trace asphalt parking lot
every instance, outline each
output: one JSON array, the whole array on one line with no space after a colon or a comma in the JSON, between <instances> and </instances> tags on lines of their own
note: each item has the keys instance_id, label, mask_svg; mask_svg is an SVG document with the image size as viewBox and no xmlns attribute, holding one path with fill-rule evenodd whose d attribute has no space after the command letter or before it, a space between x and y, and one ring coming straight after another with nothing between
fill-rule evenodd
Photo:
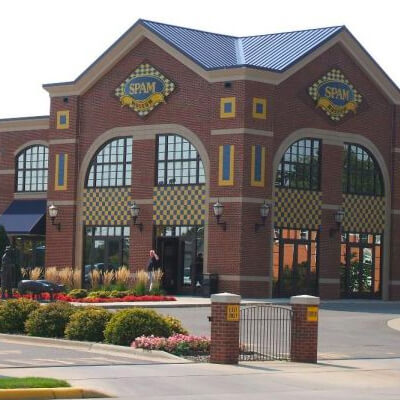
<instances>
[{"instance_id":1,"label":"asphalt parking lot","mask_svg":"<svg viewBox=\"0 0 400 400\"><path fill-rule=\"evenodd\" d=\"M319 359L349 359L372 358L393 358L400 357L400 332L387 327L387 321L396 318L400 318L400 302L367 301L326 301L321 304L319 320ZM182 320L183 325L193 334L210 336L210 324L207 317L211 314L210 307L200 307L198 308L156 308L160 313L172 315Z\"/></svg>"}]
</instances>

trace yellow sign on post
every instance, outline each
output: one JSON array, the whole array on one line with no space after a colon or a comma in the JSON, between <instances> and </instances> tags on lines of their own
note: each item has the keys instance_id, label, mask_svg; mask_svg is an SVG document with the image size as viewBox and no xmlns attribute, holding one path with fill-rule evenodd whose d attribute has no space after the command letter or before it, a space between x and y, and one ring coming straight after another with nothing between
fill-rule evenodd
<instances>
[{"instance_id":1,"label":"yellow sign on post","mask_svg":"<svg viewBox=\"0 0 400 400\"><path fill-rule=\"evenodd\" d=\"M318 321L318 307L314 306L310 306L308 307L307 308L307 322L314 322Z\"/></svg>"},{"instance_id":2,"label":"yellow sign on post","mask_svg":"<svg viewBox=\"0 0 400 400\"><path fill-rule=\"evenodd\" d=\"M239 321L240 309L239 305L228 305L227 308L227 315L226 317L227 321Z\"/></svg>"}]
</instances>

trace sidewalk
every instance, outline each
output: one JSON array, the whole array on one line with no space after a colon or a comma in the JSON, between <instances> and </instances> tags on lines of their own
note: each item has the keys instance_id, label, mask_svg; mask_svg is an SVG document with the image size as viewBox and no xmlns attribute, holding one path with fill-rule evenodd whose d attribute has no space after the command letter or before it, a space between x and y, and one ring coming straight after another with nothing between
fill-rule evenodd
<instances>
[{"instance_id":1,"label":"sidewalk","mask_svg":"<svg viewBox=\"0 0 400 400\"><path fill-rule=\"evenodd\" d=\"M14 369L0 369L0 375L22 376L33 375L67 379L73 386L77 386L96 389L116 396L121 399L142 399L151 400L155 399L170 400L179 398L181 400L255 400L269 399L280 400L335 400L340 399L367 400L386 399L398 400L400 391L400 359L381 359L377 360L334 360L316 364L305 364L275 361L271 362L262 362L242 363L237 366L210 364L168 364L89 367L32 368Z\"/></svg>"}]
</instances>

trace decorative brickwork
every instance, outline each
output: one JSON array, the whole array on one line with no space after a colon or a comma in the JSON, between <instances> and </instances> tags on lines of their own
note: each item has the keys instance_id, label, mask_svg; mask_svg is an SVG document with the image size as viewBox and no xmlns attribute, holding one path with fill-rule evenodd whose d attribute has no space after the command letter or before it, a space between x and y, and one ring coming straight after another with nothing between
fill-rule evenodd
<instances>
[{"instance_id":1,"label":"decorative brickwork","mask_svg":"<svg viewBox=\"0 0 400 400\"><path fill-rule=\"evenodd\" d=\"M276 188L274 196L274 222L275 226L296 229L303 228L314 229L318 229L321 222L321 193L315 191L297 190L282 188Z\"/></svg>"},{"instance_id":2,"label":"decorative brickwork","mask_svg":"<svg viewBox=\"0 0 400 400\"><path fill-rule=\"evenodd\" d=\"M185 185L183 186L162 186L154 188L153 197L153 220L156 225L200 225L204 223L205 215L205 185Z\"/></svg>"},{"instance_id":3,"label":"decorative brickwork","mask_svg":"<svg viewBox=\"0 0 400 400\"><path fill-rule=\"evenodd\" d=\"M319 298L311 296L295 296L291 298L291 304L293 312L291 348L291 361L295 362L316 363L317 361L318 333L318 314Z\"/></svg>"},{"instance_id":4,"label":"decorative brickwork","mask_svg":"<svg viewBox=\"0 0 400 400\"><path fill-rule=\"evenodd\" d=\"M345 231L358 232L363 232L380 233L384 231L385 215L385 197L378 197L362 195L343 194L343 209L345 210L345 214L343 224L343 228Z\"/></svg>"},{"instance_id":5,"label":"decorative brickwork","mask_svg":"<svg viewBox=\"0 0 400 400\"><path fill-rule=\"evenodd\" d=\"M131 199L130 192L130 188L96 188L92 189L87 189L84 191L83 208L83 220L86 225L129 225L131 219L130 208Z\"/></svg>"},{"instance_id":6,"label":"decorative brickwork","mask_svg":"<svg viewBox=\"0 0 400 400\"><path fill-rule=\"evenodd\" d=\"M212 295L211 300L211 341L210 360L212 363L231 364L237 364L239 356L239 318L236 320L229 320L228 311L228 306L235 306L239 307L240 300L240 296L224 293L222 294ZM220 296L226 297L225 302L221 302L218 300L225 300L221 298L215 301ZM229 298L233 298L230 302Z\"/></svg>"}]
</instances>

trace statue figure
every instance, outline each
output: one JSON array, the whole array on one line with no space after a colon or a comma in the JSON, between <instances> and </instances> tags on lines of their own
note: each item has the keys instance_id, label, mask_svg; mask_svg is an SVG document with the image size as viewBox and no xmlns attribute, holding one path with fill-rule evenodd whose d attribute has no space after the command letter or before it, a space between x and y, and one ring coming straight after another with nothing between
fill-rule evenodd
<instances>
[{"instance_id":1,"label":"statue figure","mask_svg":"<svg viewBox=\"0 0 400 400\"><path fill-rule=\"evenodd\" d=\"M15 269L14 254L13 250L11 246L6 246L2 259L1 268L1 287L2 297L4 300L6 291L7 291L8 298L13 298L12 289L15 283Z\"/></svg>"}]
</instances>

